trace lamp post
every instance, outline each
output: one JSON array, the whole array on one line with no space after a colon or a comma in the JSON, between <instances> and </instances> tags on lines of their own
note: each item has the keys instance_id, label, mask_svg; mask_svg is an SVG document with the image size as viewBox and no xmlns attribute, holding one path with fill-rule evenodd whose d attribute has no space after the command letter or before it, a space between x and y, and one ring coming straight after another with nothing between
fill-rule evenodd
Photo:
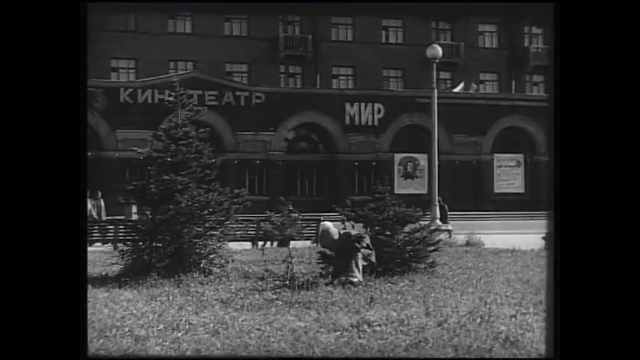
<instances>
[{"instance_id":1,"label":"lamp post","mask_svg":"<svg viewBox=\"0 0 640 360\"><path fill-rule=\"evenodd\" d=\"M437 93L437 64L443 53L442 49L439 45L432 43L426 48L426 57L430 60L433 88L432 86L431 115L432 120L431 139L432 148L431 155L431 201L430 228L437 228L441 227L438 199L438 115L437 106L438 102Z\"/></svg>"}]
</instances>

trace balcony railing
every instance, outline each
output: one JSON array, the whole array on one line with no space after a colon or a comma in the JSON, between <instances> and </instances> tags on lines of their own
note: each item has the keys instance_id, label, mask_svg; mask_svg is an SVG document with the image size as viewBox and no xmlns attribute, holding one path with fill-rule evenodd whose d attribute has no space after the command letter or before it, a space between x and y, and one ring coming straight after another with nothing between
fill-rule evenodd
<instances>
[{"instance_id":1,"label":"balcony railing","mask_svg":"<svg viewBox=\"0 0 640 360\"><path fill-rule=\"evenodd\" d=\"M439 44L444 52L440 61L448 62L461 63L464 57L464 43L458 42L438 42L438 46Z\"/></svg>"},{"instance_id":2,"label":"balcony railing","mask_svg":"<svg viewBox=\"0 0 640 360\"><path fill-rule=\"evenodd\" d=\"M548 66L548 46L533 45L528 47L527 46L528 62L529 66Z\"/></svg>"},{"instance_id":3,"label":"balcony railing","mask_svg":"<svg viewBox=\"0 0 640 360\"><path fill-rule=\"evenodd\" d=\"M311 35L291 34L281 34L279 38L279 49L281 56L288 55L294 55L311 56L313 51L312 37Z\"/></svg>"}]
</instances>

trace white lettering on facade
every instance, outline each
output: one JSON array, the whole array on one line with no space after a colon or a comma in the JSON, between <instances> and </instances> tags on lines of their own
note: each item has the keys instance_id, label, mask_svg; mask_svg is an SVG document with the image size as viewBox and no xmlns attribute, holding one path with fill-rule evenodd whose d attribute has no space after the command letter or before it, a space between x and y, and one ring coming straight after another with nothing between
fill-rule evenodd
<instances>
[{"instance_id":1,"label":"white lettering on facade","mask_svg":"<svg viewBox=\"0 0 640 360\"><path fill-rule=\"evenodd\" d=\"M385 109L383 105L379 103L375 103L374 106L374 125L378 127L379 121L385 114Z\"/></svg>"},{"instance_id":2,"label":"white lettering on facade","mask_svg":"<svg viewBox=\"0 0 640 360\"><path fill-rule=\"evenodd\" d=\"M345 123L346 125L350 125L350 120L354 118L354 125L359 125L359 103L352 104L348 103L345 103Z\"/></svg>"},{"instance_id":3,"label":"white lettering on facade","mask_svg":"<svg viewBox=\"0 0 640 360\"><path fill-rule=\"evenodd\" d=\"M201 90L187 90L187 93L193 96L192 97L192 98L195 102L197 104L201 103L199 96L200 95L202 95L203 91Z\"/></svg>"},{"instance_id":4,"label":"white lettering on facade","mask_svg":"<svg viewBox=\"0 0 640 360\"><path fill-rule=\"evenodd\" d=\"M164 95L160 94L160 90L156 89L154 89L154 102L156 103L160 103L160 101L164 101L171 96L170 92L168 90L164 90Z\"/></svg>"},{"instance_id":5,"label":"white lettering on facade","mask_svg":"<svg viewBox=\"0 0 640 360\"><path fill-rule=\"evenodd\" d=\"M249 95L249 92L242 92L238 91L237 90L236 95L240 97L240 105L243 106L245 105L245 97Z\"/></svg>"},{"instance_id":6,"label":"white lettering on facade","mask_svg":"<svg viewBox=\"0 0 640 360\"><path fill-rule=\"evenodd\" d=\"M185 90L190 98L194 100L197 105L216 106L220 105L231 106L254 106L257 104L264 103L266 97L264 93L258 92L238 91L192 90ZM174 94L168 90L143 88L138 89L130 88L120 88L120 102L132 104L136 103L143 104L163 104L166 99L171 97ZM222 97L222 101L218 100L218 96ZM236 101L236 96L239 97L239 102ZM249 105L249 98L252 100Z\"/></svg>"},{"instance_id":7,"label":"white lettering on facade","mask_svg":"<svg viewBox=\"0 0 640 360\"><path fill-rule=\"evenodd\" d=\"M369 103L361 103L360 106L360 121L361 125L372 125L372 110L373 104Z\"/></svg>"},{"instance_id":8,"label":"white lettering on facade","mask_svg":"<svg viewBox=\"0 0 640 360\"><path fill-rule=\"evenodd\" d=\"M120 91L120 102L123 103L121 102L133 103L133 101L129 98L129 94L134 90L132 89L127 89L121 88Z\"/></svg>"},{"instance_id":9,"label":"white lettering on facade","mask_svg":"<svg viewBox=\"0 0 640 360\"><path fill-rule=\"evenodd\" d=\"M235 105L235 101L231 92L226 92L222 101L222 105L224 105L228 103L230 103L233 105Z\"/></svg>"},{"instance_id":10,"label":"white lettering on facade","mask_svg":"<svg viewBox=\"0 0 640 360\"><path fill-rule=\"evenodd\" d=\"M138 89L138 103L146 103L144 102L151 103L152 101L152 91L151 89L141 90L143 89Z\"/></svg>"},{"instance_id":11,"label":"white lettering on facade","mask_svg":"<svg viewBox=\"0 0 640 360\"><path fill-rule=\"evenodd\" d=\"M209 106L213 105L217 105L219 104L217 100L216 99L217 94L218 96L218 91L206 91L205 94L205 105L209 105Z\"/></svg>"},{"instance_id":12,"label":"white lettering on facade","mask_svg":"<svg viewBox=\"0 0 640 360\"><path fill-rule=\"evenodd\" d=\"M379 126L379 120L384 116L385 112L384 106L379 103L345 103L345 125L368 125Z\"/></svg>"},{"instance_id":13,"label":"white lettering on facade","mask_svg":"<svg viewBox=\"0 0 640 360\"><path fill-rule=\"evenodd\" d=\"M265 95L262 93L258 93L254 92L253 94L252 92L252 105L254 105L258 103L263 103L265 99Z\"/></svg>"}]
</instances>

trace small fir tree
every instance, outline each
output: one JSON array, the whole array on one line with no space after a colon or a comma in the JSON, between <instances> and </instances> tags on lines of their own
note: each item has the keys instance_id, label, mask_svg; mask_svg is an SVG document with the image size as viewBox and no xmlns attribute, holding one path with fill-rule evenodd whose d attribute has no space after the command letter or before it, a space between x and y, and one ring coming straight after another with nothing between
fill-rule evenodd
<instances>
[{"instance_id":1,"label":"small fir tree","mask_svg":"<svg viewBox=\"0 0 640 360\"><path fill-rule=\"evenodd\" d=\"M205 275L211 274L214 269L228 263L226 243L234 234L229 225L235 222L235 217L247 204L244 190L233 190L220 184L219 172L220 161L211 143L211 129L198 125L196 121L207 109L196 106L176 80L173 85L173 96L166 101L174 111L168 122L153 134L153 139L160 147L137 151L141 154L141 164L148 174L145 179L127 184L127 193L137 204L141 218L139 222L139 233L144 241L123 247L119 252L124 264L123 271L126 275L139 276L153 273L162 276L172 276L195 273Z\"/></svg>"},{"instance_id":2,"label":"small fir tree","mask_svg":"<svg viewBox=\"0 0 640 360\"><path fill-rule=\"evenodd\" d=\"M271 244L276 243L278 247L290 247L290 243L293 241L302 240L303 235L302 226L300 222L300 213L292 207L289 201L285 206L277 212L268 212L262 230L262 237L265 242L270 242Z\"/></svg>"},{"instance_id":3,"label":"small fir tree","mask_svg":"<svg viewBox=\"0 0 640 360\"><path fill-rule=\"evenodd\" d=\"M439 251L441 239L436 238L428 226L419 223L423 213L421 209L407 206L404 201L392 195L389 188L377 184L375 188L372 201L359 208L337 208L337 211L348 219L357 223L362 223L364 229L369 235L376 254L376 260L375 272L376 276L395 275L433 268L437 265L432 253ZM324 265L325 273L330 263L331 257L321 253L319 262Z\"/></svg>"}]
</instances>

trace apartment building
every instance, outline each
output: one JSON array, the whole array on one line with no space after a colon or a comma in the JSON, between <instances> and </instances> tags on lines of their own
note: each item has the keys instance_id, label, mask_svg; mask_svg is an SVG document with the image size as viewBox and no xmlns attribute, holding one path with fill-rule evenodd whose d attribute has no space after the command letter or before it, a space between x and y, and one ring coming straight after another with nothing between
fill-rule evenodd
<instances>
[{"instance_id":1,"label":"apartment building","mask_svg":"<svg viewBox=\"0 0 640 360\"><path fill-rule=\"evenodd\" d=\"M440 91L438 132L441 192L453 210L545 210L549 171L547 164L548 127L553 118L548 104L552 81L552 15L549 5L415 4L361 4L352 6L211 4L118 4L89 4L88 21L88 120L90 185L102 190L117 213L118 183L128 177L144 176L136 167L134 147L151 146L150 135L170 114L162 100L175 78L209 111L203 122L215 129L217 147L225 160L225 181L230 185L249 189L253 213L268 210L273 196L290 196L301 211L326 211L345 198L366 202L376 181L393 185L396 169L394 154L430 154L430 89L434 86L425 50L428 43L437 42L443 49L435 84ZM517 189L502 191L496 179L501 174L496 161L500 155L519 155L523 168L516 175ZM428 204L429 193L401 195L417 205Z\"/></svg>"}]
</instances>

